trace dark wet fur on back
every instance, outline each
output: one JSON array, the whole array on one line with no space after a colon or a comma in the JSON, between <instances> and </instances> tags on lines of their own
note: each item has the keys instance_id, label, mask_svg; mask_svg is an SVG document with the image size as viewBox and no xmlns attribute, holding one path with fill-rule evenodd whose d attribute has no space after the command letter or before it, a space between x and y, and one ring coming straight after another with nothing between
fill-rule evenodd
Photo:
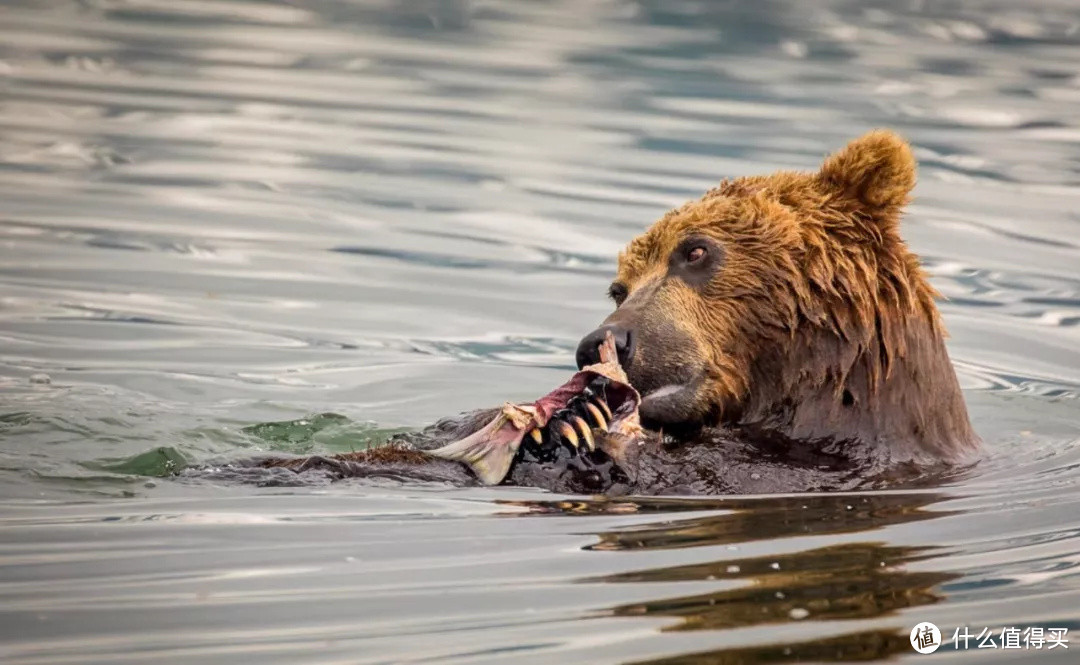
<instances>
[{"instance_id":1,"label":"dark wet fur on back","mask_svg":"<svg viewBox=\"0 0 1080 665\"><path fill-rule=\"evenodd\" d=\"M768 433L704 427L681 441L646 431L642 446L635 446L621 467L600 451L571 454L566 450L554 460L538 462L520 453L503 485L535 487L566 494L651 495L708 495L843 490L930 483L945 477L924 466L898 466L868 451L855 458L832 442L792 442ZM421 451L433 449L466 436L486 424L498 409L486 409L442 420L420 432L408 433L382 446L358 452L329 456L266 458L242 463L243 468L288 469L294 477L274 484L317 484L350 478L442 483L470 487L481 484L464 465L424 455ZM956 469L944 467L938 471L955 473Z\"/></svg>"}]
</instances>

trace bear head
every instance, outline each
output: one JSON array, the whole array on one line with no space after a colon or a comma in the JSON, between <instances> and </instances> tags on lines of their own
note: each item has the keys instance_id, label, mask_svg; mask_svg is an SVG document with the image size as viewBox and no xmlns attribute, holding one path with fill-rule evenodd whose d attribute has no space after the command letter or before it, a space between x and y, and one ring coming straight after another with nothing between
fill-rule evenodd
<instances>
[{"instance_id":1,"label":"bear head","mask_svg":"<svg viewBox=\"0 0 1080 665\"><path fill-rule=\"evenodd\" d=\"M954 458L978 445L944 343L944 332L935 303L936 293L898 231L901 213L915 184L916 166L909 146L897 134L878 130L862 136L826 159L818 172L785 172L727 180L704 196L666 214L619 255L617 275L609 290L617 308L598 329L583 339L578 350L578 365L591 363L606 330L614 332L629 380L643 395L641 411L645 424L670 431L702 425L730 425L795 440L869 444L898 458Z\"/></svg>"}]
</instances>

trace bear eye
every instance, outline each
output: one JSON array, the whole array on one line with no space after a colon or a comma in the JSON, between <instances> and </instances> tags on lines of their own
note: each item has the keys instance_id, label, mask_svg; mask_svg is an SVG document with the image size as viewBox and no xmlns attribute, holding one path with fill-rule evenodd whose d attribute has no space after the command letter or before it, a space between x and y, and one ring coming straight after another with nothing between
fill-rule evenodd
<instances>
[{"instance_id":1,"label":"bear eye","mask_svg":"<svg viewBox=\"0 0 1080 665\"><path fill-rule=\"evenodd\" d=\"M706 236L696 235L686 238L674 248L668 258L668 275L680 279L689 286L700 288L710 284L723 265L724 247L716 240Z\"/></svg>"},{"instance_id":2,"label":"bear eye","mask_svg":"<svg viewBox=\"0 0 1080 665\"><path fill-rule=\"evenodd\" d=\"M621 305L628 295L628 290L626 286L617 282L610 285L608 291L608 296L615 302L616 306Z\"/></svg>"}]
</instances>

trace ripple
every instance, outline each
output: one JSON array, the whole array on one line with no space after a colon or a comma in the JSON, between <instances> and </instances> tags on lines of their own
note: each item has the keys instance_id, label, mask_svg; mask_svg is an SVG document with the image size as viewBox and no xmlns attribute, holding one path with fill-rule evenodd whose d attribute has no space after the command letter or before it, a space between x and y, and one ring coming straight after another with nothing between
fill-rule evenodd
<instances>
[{"instance_id":1,"label":"ripple","mask_svg":"<svg viewBox=\"0 0 1080 665\"><path fill-rule=\"evenodd\" d=\"M1076 398L1080 393L1080 252L1076 241L1078 8L1070 1L951 3L625 3L420 1L290 3L211 0L12 1L0 26L0 487L0 646L6 662L424 662L757 663L873 661L906 655L912 618L933 620L947 636L959 625L1078 625L1076 490L1080 475ZM578 338L611 313L603 294L622 246L666 210L731 176L816 167L822 156L861 130L894 126L911 139L922 169L904 234L942 290L950 350L987 452L976 466L939 477L929 490L706 499L567 497L511 488L468 489L386 482L303 484L281 477L171 475L188 463L210 466L265 452L349 451L452 413L540 394L566 377Z\"/></svg>"}]
</instances>

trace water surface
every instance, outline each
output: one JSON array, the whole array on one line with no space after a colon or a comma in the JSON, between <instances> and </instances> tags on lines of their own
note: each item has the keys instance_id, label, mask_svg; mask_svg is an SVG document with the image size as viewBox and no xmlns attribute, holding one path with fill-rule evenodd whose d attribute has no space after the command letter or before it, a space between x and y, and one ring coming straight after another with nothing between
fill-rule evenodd
<instances>
[{"instance_id":1,"label":"water surface","mask_svg":"<svg viewBox=\"0 0 1080 665\"><path fill-rule=\"evenodd\" d=\"M823 662L914 657L906 633L920 620L942 627L1065 626L1080 634L1080 216L1080 10L1067 0L952 2L593 2L102 0L10 0L0 7L0 518L0 655L6 663L706 663ZM616 250L663 212L728 177L786 168L808 169L856 134L879 125L908 135L923 166L904 234L935 276L954 360L987 455L974 473L937 489L849 494L605 501L522 490L346 483L312 487L258 487L173 478L177 468L266 452L345 451L462 410L536 397L569 373L576 340L604 317ZM1072 651L939 650L936 660L1076 662Z\"/></svg>"}]
</instances>

